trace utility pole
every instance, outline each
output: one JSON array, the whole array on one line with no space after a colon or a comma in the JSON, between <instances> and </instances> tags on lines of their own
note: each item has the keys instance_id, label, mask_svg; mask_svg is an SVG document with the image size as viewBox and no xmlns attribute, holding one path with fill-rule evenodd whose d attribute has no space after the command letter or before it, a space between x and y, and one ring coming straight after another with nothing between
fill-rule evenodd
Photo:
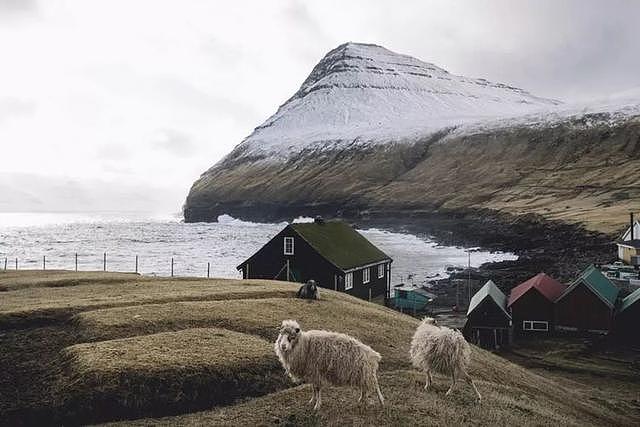
<instances>
[{"instance_id":1,"label":"utility pole","mask_svg":"<svg viewBox=\"0 0 640 427\"><path fill-rule=\"evenodd\" d=\"M468 250L468 306L470 305L471 295L471 285L470 281L471 277L470 260L470 250Z\"/></svg>"}]
</instances>

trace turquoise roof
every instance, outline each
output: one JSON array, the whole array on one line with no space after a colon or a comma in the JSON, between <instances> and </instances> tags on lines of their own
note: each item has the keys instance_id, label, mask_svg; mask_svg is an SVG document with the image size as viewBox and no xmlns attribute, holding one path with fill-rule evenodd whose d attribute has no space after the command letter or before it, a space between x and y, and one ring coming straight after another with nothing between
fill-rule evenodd
<instances>
[{"instance_id":1,"label":"turquoise roof","mask_svg":"<svg viewBox=\"0 0 640 427\"><path fill-rule=\"evenodd\" d=\"M622 312L629 307L638 301L640 301L640 287L623 299L619 311Z\"/></svg>"},{"instance_id":2,"label":"turquoise roof","mask_svg":"<svg viewBox=\"0 0 640 427\"><path fill-rule=\"evenodd\" d=\"M505 294L497 287L493 281L490 280L485 283L486 284L475 293L470 302L467 314L468 315L475 310L476 307L488 296L494 301L497 306L501 308L504 313L510 318L511 318L510 314L506 311L507 298Z\"/></svg>"},{"instance_id":3,"label":"turquoise roof","mask_svg":"<svg viewBox=\"0 0 640 427\"><path fill-rule=\"evenodd\" d=\"M574 281L559 298L559 300L569 293L580 284L583 283L587 286L608 305L613 308L615 305L619 291L619 289L593 265L590 265Z\"/></svg>"}]
</instances>

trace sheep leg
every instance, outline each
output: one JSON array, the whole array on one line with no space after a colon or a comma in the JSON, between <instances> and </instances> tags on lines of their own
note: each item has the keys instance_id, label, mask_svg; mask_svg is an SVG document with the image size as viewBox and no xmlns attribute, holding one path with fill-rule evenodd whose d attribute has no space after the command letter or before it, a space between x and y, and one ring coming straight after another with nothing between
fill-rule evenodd
<instances>
[{"instance_id":1,"label":"sheep leg","mask_svg":"<svg viewBox=\"0 0 640 427\"><path fill-rule=\"evenodd\" d=\"M312 384L312 396L310 400L308 402L309 404L313 404L315 402L316 398L317 389L315 385L316 384Z\"/></svg>"},{"instance_id":2,"label":"sheep leg","mask_svg":"<svg viewBox=\"0 0 640 427\"><path fill-rule=\"evenodd\" d=\"M364 401L366 397L366 389L365 387L361 387L361 392L357 402L360 403Z\"/></svg>"},{"instance_id":3,"label":"sheep leg","mask_svg":"<svg viewBox=\"0 0 640 427\"><path fill-rule=\"evenodd\" d=\"M374 376L374 384L378 400L381 406L384 406L384 398L381 392L378 381L377 376Z\"/></svg>"},{"instance_id":4,"label":"sheep leg","mask_svg":"<svg viewBox=\"0 0 640 427\"><path fill-rule=\"evenodd\" d=\"M455 371L452 375L452 383L450 387L446 393L445 395L447 396L451 394L456 384L456 380L457 380Z\"/></svg>"},{"instance_id":5,"label":"sheep leg","mask_svg":"<svg viewBox=\"0 0 640 427\"><path fill-rule=\"evenodd\" d=\"M426 373L426 383L424 389L424 390L428 390L430 387L432 382L432 378L429 370L427 370Z\"/></svg>"},{"instance_id":6,"label":"sheep leg","mask_svg":"<svg viewBox=\"0 0 640 427\"><path fill-rule=\"evenodd\" d=\"M320 386L317 386L316 389L316 402L314 406L314 410L318 410L320 408L321 404L321 390Z\"/></svg>"},{"instance_id":7,"label":"sheep leg","mask_svg":"<svg viewBox=\"0 0 640 427\"><path fill-rule=\"evenodd\" d=\"M471 385L477 397L479 402L481 401L481 396L478 390L477 389L475 384L472 379L468 374L467 372L463 371L462 374L466 382Z\"/></svg>"}]
</instances>

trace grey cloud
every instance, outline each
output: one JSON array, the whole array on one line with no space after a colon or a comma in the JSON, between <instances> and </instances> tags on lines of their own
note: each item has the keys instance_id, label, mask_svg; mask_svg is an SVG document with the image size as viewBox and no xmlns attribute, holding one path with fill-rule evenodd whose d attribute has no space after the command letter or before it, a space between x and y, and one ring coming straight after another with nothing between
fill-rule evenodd
<instances>
[{"instance_id":1,"label":"grey cloud","mask_svg":"<svg viewBox=\"0 0 640 427\"><path fill-rule=\"evenodd\" d=\"M164 129L159 131L156 139L152 143L152 147L163 150L178 157L184 157L182 158L190 157L197 153L197 146L190 135L181 131L173 129Z\"/></svg>"},{"instance_id":2,"label":"grey cloud","mask_svg":"<svg viewBox=\"0 0 640 427\"><path fill-rule=\"evenodd\" d=\"M8 97L0 97L0 123L12 116L25 116L33 114L35 112L36 106L35 102L28 100L24 100L16 98Z\"/></svg>"}]
</instances>

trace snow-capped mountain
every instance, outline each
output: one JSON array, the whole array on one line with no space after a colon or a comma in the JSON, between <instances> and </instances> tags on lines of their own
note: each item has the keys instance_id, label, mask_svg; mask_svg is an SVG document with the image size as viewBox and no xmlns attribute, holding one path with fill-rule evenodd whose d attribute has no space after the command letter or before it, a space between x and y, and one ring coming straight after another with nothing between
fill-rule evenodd
<instances>
[{"instance_id":1,"label":"snow-capped mountain","mask_svg":"<svg viewBox=\"0 0 640 427\"><path fill-rule=\"evenodd\" d=\"M241 143L241 156L283 158L314 146L332 146L348 143L382 143L416 138L446 127L491 118L519 115L559 105L559 101L536 97L521 89L499 83L454 75L441 68L406 55L395 53L383 47L370 44L346 43L329 52L314 68L298 91L248 137Z\"/></svg>"},{"instance_id":2,"label":"snow-capped mountain","mask_svg":"<svg viewBox=\"0 0 640 427\"><path fill-rule=\"evenodd\" d=\"M535 96L512 86L453 75L434 65L372 45L346 43L331 51L319 62L297 92L227 156L203 174L192 186L184 207L185 221L215 221L221 213L252 220L274 220L317 215L357 217L374 213L384 216L424 215L429 212L496 212L517 215L534 213L550 219L585 224L593 229L611 231L626 221L627 212L640 210L640 90L586 105L571 105Z\"/></svg>"}]
</instances>

